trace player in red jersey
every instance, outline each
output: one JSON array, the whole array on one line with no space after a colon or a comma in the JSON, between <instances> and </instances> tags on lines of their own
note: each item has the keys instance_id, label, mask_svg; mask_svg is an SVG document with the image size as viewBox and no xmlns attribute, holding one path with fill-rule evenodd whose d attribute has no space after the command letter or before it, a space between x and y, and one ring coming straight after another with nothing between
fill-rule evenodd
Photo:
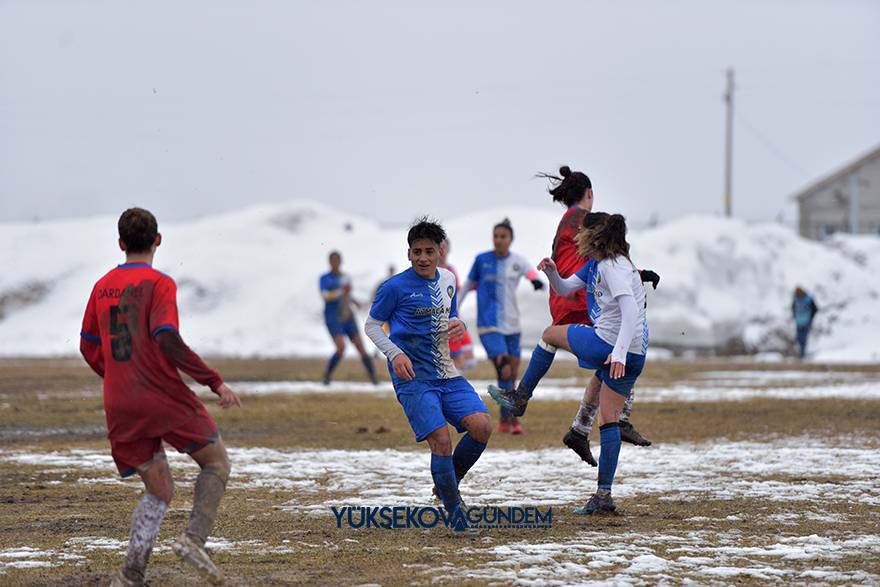
<instances>
[{"instance_id":1,"label":"player in red jersey","mask_svg":"<svg viewBox=\"0 0 880 587\"><path fill-rule=\"evenodd\" d=\"M470 369L476 365L476 360L474 356L473 342L469 333L465 332L465 335L459 339L455 340L450 339L449 345L450 349L450 354L457 369L463 373ZM459 291L460 281L457 272L454 267L447 262L447 258L451 247L448 238L441 243L440 250L440 260L438 266L449 270L455 278L456 284L456 291Z\"/></svg>"},{"instance_id":2,"label":"player in red jersey","mask_svg":"<svg viewBox=\"0 0 880 587\"><path fill-rule=\"evenodd\" d=\"M134 510L126 559L123 568L114 575L111 586L142 585L149 556L175 488L163 447L163 441L192 457L202 467L195 484L192 512L186 530L173 545L173 551L212 584L221 583L223 576L204 550L230 471L228 456L217 428L204 405L180 377L178 368L219 395L221 407L241 406L238 396L180 339L175 281L151 267L154 255L161 241L155 217L145 209L127 209L118 220L119 245L126 255L126 262L111 270L95 284L88 301L82 325L80 350L88 364L104 381L104 405L112 456L122 477L139 474L147 492Z\"/></svg>"},{"instance_id":3,"label":"player in red jersey","mask_svg":"<svg viewBox=\"0 0 880 587\"><path fill-rule=\"evenodd\" d=\"M593 206L593 193L591 181L587 175L563 165L557 175L543 173L538 176L550 179L552 186L549 191L555 201L567 206L567 210L560 221L553 242L551 256L561 276L565 278L574 274L589 260L579 255L576 237ZM563 443L575 452L586 462L593 466L598 466L589 446L589 437L598 407L601 382L594 376L587 385L579 410L569 430L563 438ZM551 289L549 301L553 325L584 324L592 326L586 292L582 289L568 296L560 296ZM556 348L548 345L542 339L535 350L519 388L514 392L520 405L516 412L523 413L534 388L527 385L528 381L538 382L547 371L552 363ZM620 417L621 440L640 446L651 446L651 441L644 438L629 421L635 391L629 395ZM643 281L651 281L655 289L660 278L652 270L641 271ZM537 354L542 360L535 360Z\"/></svg>"}]
</instances>

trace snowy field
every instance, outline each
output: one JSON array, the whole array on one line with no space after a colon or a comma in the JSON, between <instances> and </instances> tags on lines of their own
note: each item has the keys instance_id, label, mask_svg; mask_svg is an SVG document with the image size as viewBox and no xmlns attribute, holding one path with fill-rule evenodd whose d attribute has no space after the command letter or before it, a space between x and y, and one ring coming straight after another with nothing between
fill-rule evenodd
<instances>
[{"instance_id":1,"label":"snowy field","mask_svg":"<svg viewBox=\"0 0 880 587\"><path fill-rule=\"evenodd\" d=\"M722 363L703 368L689 362L655 364L638 388L634 421L655 440L652 448L623 447L614 492L620 515L587 519L571 513L594 491L597 472L558 443L582 392L584 376L566 363L540 386L528 412L525 437L495 435L482 459L461 485L468 506L536 506L553 509L553 529L493 529L463 540L441 529L377 530L336 528L332 506L434 506L427 450L414 444L388 385L339 380L326 387L315 381L231 379L244 398L245 409L229 412L211 408L226 436L233 468L221 516L209 547L233 585L315 584L628 585L682 584L875 585L880 583L880 391L880 371L863 367L810 370L793 363L764 368L760 364ZM139 481L119 479L103 438L99 391L83 367L82 378L35 363L32 376L0 380L0 433L10 440L0 450L0 584L99 584L120 562L125 551L127 519L141 489ZM187 518L196 468L186 457L170 452L178 492L155 551L149 577L154 585L188 585L193 577L170 553L171 542ZM271 369L264 363L247 363L241 377ZM473 379L481 390L489 380Z\"/></svg>"},{"instance_id":2,"label":"snowy field","mask_svg":"<svg viewBox=\"0 0 880 587\"><path fill-rule=\"evenodd\" d=\"M767 514L755 507L717 518L701 515L684 518L689 531L607 533L584 528L560 543L521 533L492 534L459 549L463 555L472 555L481 563L453 569L457 578L528 585L611 583L651 584L689 580L706 583L746 579L780 583L876 583L880 577L860 570L840 571L834 563L845 557L880 558L880 535L848 530L852 516L829 508L843 502L880 508L880 453L874 448L851 448L845 439L792 438L766 443L749 442L673 444L647 450L624 446L615 494L624 513L637 516L650 496L678 504L687 512L689 503L713 500L773 504L778 532L760 537L728 526L747 526ZM428 455L409 451L285 451L255 448L230 450L230 458L237 466L229 490L265 489L290 496L276 506L293 517L303 514L332 523L332 505L422 505L432 503ZM594 470L573 468L570 455L558 450L532 451L489 451L462 489L468 505L554 505L556 519L572 518L571 507L587 497L595 484ZM46 454L3 449L1 462L40 467L44 474L63 473L76 477L79 484L122 485L134 490L137 483L118 480L111 460L103 451L69 450ZM101 536L82 536L68 539L59 550L45 550L24 544L0 551L0 570L86 564L95 549L122 555L125 541ZM295 552L289 542L273 545L260 540L238 541L220 536L209 545L214 551L233 550L240 553ZM191 484L195 472L183 456L171 455L172 468L187 471L182 481ZM798 533L801 522L822 523L835 530L823 535ZM829 461L838 462L832 481L817 473ZM424 564L415 578L428 578L441 569ZM168 544L162 543L156 553L168 551ZM791 564L809 562L808 570ZM356 532L343 540L358 540Z\"/></svg>"},{"instance_id":3,"label":"snowy field","mask_svg":"<svg viewBox=\"0 0 880 587\"><path fill-rule=\"evenodd\" d=\"M804 240L783 226L709 217L686 217L654 228L631 230L632 256L637 265L661 273L660 288L649 292L649 319L653 344L678 349L730 348L744 352L791 352L793 336L790 309L793 288L799 284L815 295L819 308L811 344L813 361L880 362L878 263L880 239L868 236L844 237L825 243ZM335 248L343 253L343 269L353 277L355 297L367 303L391 264L401 271L406 265L405 226L388 227L311 201L295 201L284 205L260 206L183 223L159 223L164 236L155 266L177 280L184 336L196 350L209 354L245 357L266 356L323 356L332 350L324 327L317 278L327 270L327 253ZM0 267L16 269L0 272L0 357L76 355L84 304L94 282L120 261L114 216L39 223L0 224ZM512 249L536 263L548 253L562 209L549 205L478 210L465 217L442 218L452 241L450 260L463 276L476 255L491 248L491 226L509 216L517 232ZM523 316L523 348L531 349L549 320L546 291L536 292L525 282L517 293ZM471 299L461 309L466 322L474 324L475 304ZM71 234L77 234L77 248L67 246Z\"/></svg>"}]
</instances>

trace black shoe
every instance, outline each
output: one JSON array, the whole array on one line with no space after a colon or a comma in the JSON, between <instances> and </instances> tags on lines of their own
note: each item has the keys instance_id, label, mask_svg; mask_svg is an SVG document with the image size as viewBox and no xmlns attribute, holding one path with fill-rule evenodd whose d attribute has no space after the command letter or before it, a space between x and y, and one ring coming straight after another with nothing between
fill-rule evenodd
<instances>
[{"instance_id":1,"label":"black shoe","mask_svg":"<svg viewBox=\"0 0 880 587\"><path fill-rule=\"evenodd\" d=\"M488 387L488 392L492 399L502 407L510 411L512 416L519 417L524 415L528 404L529 398L523 396L514 389L502 389L491 383Z\"/></svg>"},{"instance_id":2,"label":"black shoe","mask_svg":"<svg viewBox=\"0 0 880 587\"><path fill-rule=\"evenodd\" d=\"M651 446L652 442L641 435L630 422L621 420L619 423L619 427L621 436L621 441L630 443L639 446Z\"/></svg>"},{"instance_id":3,"label":"black shoe","mask_svg":"<svg viewBox=\"0 0 880 587\"><path fill-rule=\"evenodd\" d=\"M617 511L609 490L598 490L588 501L584 506L576 508L573 512L576 515L604 515L613 514Z\"/></svg>"},{"instance_id":4,"label":"black shoe","mask_svg":"<svg viewBox=\"0 0 880 587\"><path fill-rule=\"evenodd\" d=\"M588 437L571 428L566 434L563 439L563 443L572 450L584 461L594 467L598 465L590 450L589 441Z\"/></svg>"}]
</instances>

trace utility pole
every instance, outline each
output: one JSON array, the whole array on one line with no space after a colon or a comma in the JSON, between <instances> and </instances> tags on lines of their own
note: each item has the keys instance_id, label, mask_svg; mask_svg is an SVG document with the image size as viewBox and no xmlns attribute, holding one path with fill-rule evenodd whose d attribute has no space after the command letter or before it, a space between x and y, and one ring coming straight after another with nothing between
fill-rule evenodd
<instances>
[{"instance_id":1,"label":"utility pole","mask_svg":"<svg viewBox=\"0 0 880 587\"><path fill-rule=\"evenodd\" d=\"M725 152L725 182L724 201L725 217L732 217L732 161L733 139L733 103L734 81L734 72L733 68L728 68L726 73L727 75L727 88L724 97L726 105L726 129Z\"/></svg>"}]
</instances>

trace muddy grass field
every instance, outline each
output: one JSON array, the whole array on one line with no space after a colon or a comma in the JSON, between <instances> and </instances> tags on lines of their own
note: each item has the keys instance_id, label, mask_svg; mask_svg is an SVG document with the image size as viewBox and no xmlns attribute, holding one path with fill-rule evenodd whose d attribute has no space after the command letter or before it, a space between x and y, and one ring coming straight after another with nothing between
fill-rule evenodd
<instances>
[{"instance_id":1,"label":"muddy grass field","mask_svg":"<svg viewBox=\"0 0 880 587\"><path fill-rule=\"evenodd\" d=\"M433 506L427 446L417 445L387 382L375 388L364 382L359 363L342 364L331 387L319 385L322 362L303 360L216 360L211 362L243 396L243 410L219 410L208 393L205 397L230 449L233 472L209 548L231 585L495 584L556 585L601 583L796 584L879 584L880 572L880 368L743 362L707 363L663 361L651 363L639 383L633 422L655 445L649 448L623 447L614 490L621 515L586 519L570 513L595 489L596 472L561 444L586 379L573 363L557 361L524 418L525 436L494 435L484 456L461 486L468 506L552 506L552 529L487 529L477 537L458 537L441 528L396 530L338 528L330 506ZM99 381L79 360L0 360L0 585L102 585L123 560L130 514L141 493L140 481L117 478L105 436ZM178 488L147 573L149 585L195 585L199 579L170 552L170 543L186 524L196 467L185 458L169 453ZM480 390L492 374L483 364L468 376Z\"/></svg>"}]
</instances>

